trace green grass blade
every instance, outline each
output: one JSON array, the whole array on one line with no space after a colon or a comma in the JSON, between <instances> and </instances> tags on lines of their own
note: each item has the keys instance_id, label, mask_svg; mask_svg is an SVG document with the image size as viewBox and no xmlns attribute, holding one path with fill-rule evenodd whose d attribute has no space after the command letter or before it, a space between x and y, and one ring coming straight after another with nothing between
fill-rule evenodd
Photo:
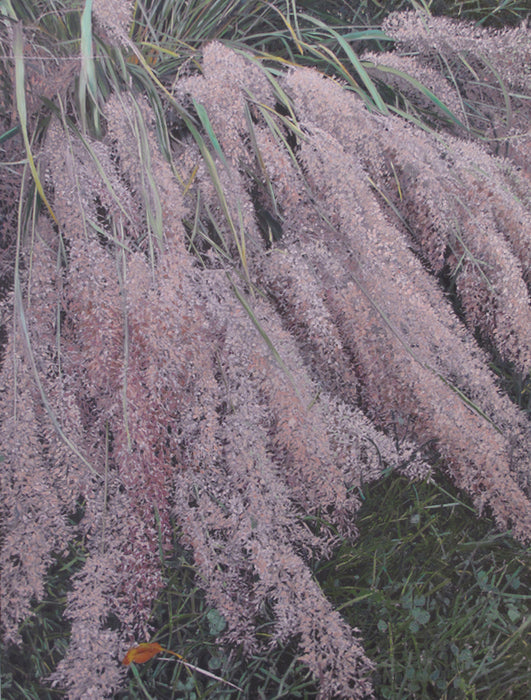
<instances>
[{"instance_id":1,"label":"green grass blade","mask_svg":"<svg viewBox=\"0 0 531 700\"><path fill-rule=\"evenodd\" d=\"M357 72L370 95L377 109L383 114L388 115L389 113L387 106L381 97L374 83L366 71L362 63L345 38L333 29L310 15L302 14L301 16L320 27L330 34L339 44L344 51L353 66Z\"/></svg>"},{"instance_id":2,"label":"green grass blade","mask_svg":"<svg viewBox=\"0 0 531 700\"><path fill-rule=\"evenodd\" d=\"M194 108L195 108L202 125L206 132L216 152L225 166L227 166L227 162L218 140L214 132L206 110L204 106L193 99Z\"/></svg>"},{"instance_id":3,"label":"green grass blade","mask_svg":"<svg viewBox=\"0 0 531 700\"><path fill-rule=\"evenodd\" d=\"M23 46L24 42L22 25L18 23L13 26L13 44L15 64L15 82L16 102L24 143L29 165L38 193L55 223L59 223L45 195L41 181L34 162L27 130L27 114L25 92L24 61Z\"/></svg>"},{"instance_id":4,"label":"green grass blade","mask_svg":"<svg viewBox=\"0 0 531 700\"><path fill-rule=\"evenodd\" d=\"M58 421L54 411L50 404L39 374L35 360L23 305L22 293L20 285L20 279L17 271L15 275L15 307L26 348L33 376L41 397L42 402L54 428L67 447L80 459L94 476L101 478L101 476L84 456L73 442L66 435Z\"/></svg>"},{"instance_id":5,"label":"green grass blade","mask_svg":"<svg viewBox=\"0 0 531 700\"><path fill-rule=\"evenodd\" d=\"M97 85L96 80L95 64L93 54L92 27L92 0L87 0L81 18L81 67L79 81L79 98L82 126L85 132L87 125L87 91L96 104ZM98 111L94 110L95 127L97 130Z\"/></svg>"},{"instance_id":6,"label":"green grass blade","mask_svg":"<svg viewBox=\"0 0 531 700\"><path fill-rule=\"evenodd\" d=\"M3 142L8 140L16 135L20 130L20 125L17 124L17 125L13 127L2 134L0 136L0 144L4 143Z\"/></svg>"},{"instance_id":7,"label":"green grass blade","mask_svg":"<svg viewBox=\"0 0 531 700\"><path fill-rule=\"evenodd\" d=\"M302 396L301 396L295 381L289 369L285 363L265 330L260 323L247 301L238 289L232 280L229 274L226 273L234 293L243 307L262 338L271 352L276 361L292 385L297 396L302 403Z\"/></svg>"},{"instance_id":8,"label":"green grass blade","mask_svg":"<svg viewBox=\"0 0 531 700\"><path fill-rule=\"evenodd\" d=\"M454 124L461 128L466 129L466 127L456 115L428 88L412 76L402 71L380 64L377 65L370 63L370 68L375 67L379 72L395 75L410 83L414 87L432 102L436 108L443 112ZM364 65L369 65L368 62L364 61Z\"/></svg>"}]
</instances>

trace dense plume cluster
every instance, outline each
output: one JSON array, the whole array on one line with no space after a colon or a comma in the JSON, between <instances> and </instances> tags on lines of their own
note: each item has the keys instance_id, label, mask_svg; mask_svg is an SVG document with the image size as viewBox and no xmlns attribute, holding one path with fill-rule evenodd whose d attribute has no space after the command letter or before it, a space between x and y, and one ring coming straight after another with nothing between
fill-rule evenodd
<instances>
[{"instance_id":1,"label":"dense plume cluster","mask_svg":"<svg viewBox=\"0 0 531 700\"><path fill-rule=\"evenodd\" d=\"M280 93L257 60L214 42L204 48L202 72L175 82L174 98L214 134L207 154L183 127L168 163L157 144L155 114L146 100L131 93L112 93L104 107L106 130L103 140L77 139L53 118L40 155L58 228L41 216L32 243L21 252L21 282L13 294L14 316L2 370L2 622L5 639L17 643L19 624L42 594L44 576L53 556L81 532L88 546L87 563L73 578L67 613L73 624L69 650L52 678L74 698L104 698L121 686L119 660L131 642L148 639L151 605L162 585L159 555L171 546L173 523L177 524L211 602L228 622L227 640L253 651L261 644L254 625L267 603L276 615L275 641L298 638L302 658L319 681L321 697L370 698L372 666L360 638L324 598L308 567L310 557L330 555L340 536L355 538L359 488L391 466L414 478L430 475L426 455L436 450L455 483L522 541L531 539L530 421L500 390L474 335L524 372L531 371L531 185L529 171L519 167L527 136L516 138L524 107L519 104L507 159L452 133L439 138L397 117L370 113L358 96L312 69L293 68L279 78ZM391 17L388 30L404 44L415 42L431 76L433 47L484 54L496 66L496 34L457 32L444 20L431 20L419 34L412 16ZM439 285L442 274L455 277L457 312ZM529 38L519 34L515 57L529 56ZM303 522L306 515L324 517L318 534ZM456 112L461 101L447 84Z\"/></svg>"}]
</instances>

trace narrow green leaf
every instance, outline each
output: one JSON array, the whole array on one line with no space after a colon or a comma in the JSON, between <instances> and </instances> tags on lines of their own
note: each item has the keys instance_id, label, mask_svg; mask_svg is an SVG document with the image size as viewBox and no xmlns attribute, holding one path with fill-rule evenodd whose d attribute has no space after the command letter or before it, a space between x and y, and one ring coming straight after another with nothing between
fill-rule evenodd
<instances>
[{"instance_id":1,"label":"narrow green leaf","mask_svg":"<svg viewBox=\"0 0 531 700\"><path fill-rule=\"evenodd\" d=\"M17 111L18 111L23 138L29 166L39 195L46 206L55 223L59 223L58 222L46 197L44 191L33 157L27 130L27 114L25 94L25 83L24 60L23 48L24 42L23 31L21 23L16 23L13 27L13 41L15 65L15 88Z\"/></svg>"},{"instance_id":2,"label":"narrow green leaf","mask_svg":"<svg viewBox=\"0 0 531 700\"><path fill-rule=\"evenodd\" d=\"M289 369L284 362L267 333L260 323L247 301L238 289L232 280L229 274L227 272L227 276L235 294L251 320L273 355L276 361L292 385L297 396L302 403L302 396L301 396L295 381Z\"/></svg>"},{"instance_id":3,"label":"narrow green leaf","mask_svg":"<svg viewBox=\"0 0 531 700\"><path fill-rule=\"evenodd\" d=\"M20 130L20 126L18 123L17 125L8 130L2 134L0 136L0 144L4 143L3 142L8 140L16 135Z\"/></svg>"},{"instance_id":4,"label":"narrow green leaf","mask_svg":"<svg viewBox=\"0 0 531 700\"><path fill-rule=\"evenodd\" d=\"M194 107L201 122L216 152L219 156L223 163L227 166L227 163L224 154L210 122L207 112L204 106L194 99L193 101Z\"/></svg>"},{"instance_id":5,"label":"narrow green leaf","mask_svg":"<svg viewBox=\"0 0 531 700\"><path fill-rule=\"evenodd\" d=\"M15 307L26 348L33 376L41 397L42 402L55 430L66 445L85 465L94 476L100 479L101 475L99 474L65 433L62 428L49 401L43 385L41 381L32 347L23 304L22 293L20 286L20 279L17 271L15 275L14 285L15 297Z\"/></svg>"},{"instance_id":6,"label":"narrow green leaf","mask_svg":"<svg viewBox=\"0 0 531 700\"><path fill-rule=\"evenodd\" d=\"M428 88L412 76L404 72L394 68L380 64L376 65L371 63L370 66L383 73L386 73L398 76L408 82L426 97L455 124L461 128L466 129L466 127L456 115ZM369 62L363 62L366 64Z\"/></svg>"},{"instance_id":7,"label":"narrow green leaf","mask_svg":"<svg viewBox=\"0 0 531 700\"><path fill-rule=\"evenodd\" d=\"M301 14L304 18L327 31L339 44L347 56L360 77L372 98L377 109L384 114L390 114L387 106L381 97L376 87L366 71L358 57L344 37L333 29L317 19L309 15Z\"/></svg>"},{"instance_id":8,"label":"narrow green leaf","mask_svg":"<svg viewBox=\"0 0 531 700\"><path fill-rule=\"evenodd\" d=\"M92 29L92 0L87 0L81 18L81 66L79 82L79 98L82 124L85 131L86 127L87 105L87 91L96 104L97 85L93 52ZM95 110L95 119L97 119L97 110Z\"/></svg>"}]
</instances>

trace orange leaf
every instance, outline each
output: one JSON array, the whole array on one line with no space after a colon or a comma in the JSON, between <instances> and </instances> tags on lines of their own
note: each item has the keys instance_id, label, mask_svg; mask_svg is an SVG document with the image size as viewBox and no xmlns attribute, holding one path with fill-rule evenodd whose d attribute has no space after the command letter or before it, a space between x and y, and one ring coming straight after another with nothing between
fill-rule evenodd
<instances>
[{"instance_id":1,"label":"orange leaf","mask_svg":"<svg viewBox=\"0 0 531 700\"><path fill-rule=\"evenodd\" d=\"M131 648L127 653L122 662L124 665L128 665L132 662L139 663L143 663L149 660L162 651L164 651L160 644L154 642L150 643L141 643Z\"/></svg>"}]
</instances>

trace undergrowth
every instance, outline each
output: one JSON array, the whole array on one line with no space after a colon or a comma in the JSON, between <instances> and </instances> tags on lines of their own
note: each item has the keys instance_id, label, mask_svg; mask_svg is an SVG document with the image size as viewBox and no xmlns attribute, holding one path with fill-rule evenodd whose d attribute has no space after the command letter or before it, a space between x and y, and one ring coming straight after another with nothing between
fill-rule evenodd
<instances>
[{"instance_id":1,"label":"undergrowth","mask_svg":"<svg viewBox=\"0 0 531 700\"><path fill-rule=\"evenodd\" d=\"M374 681L378 698L478 698L525 697L531 680L531 659L529 655L529 604L531 599L530 548L522 548L508 535L497 532L488 518L479 520L468 502L439 476L437 483L410 484L400 477L392 476L370 489L359 517L360 540L357 546L340 548L333 562L320 568L318 576L328 596L349 620L361 628L370 657L378 660Z\"/></svg>"},{"instance_id":2,"label":"undergrowth","mask_svg":"<svg viewBox=\"0 0 531 700\"><path fill-rule=\"evenodd\" d=\"M493 700L503 697L524 698L531 683L531 658L529 654L531 586L531 547L520 546L507 534L498 533L489 517L479 519L470 504L446 481L411 483L402 477L393 474L363 490L363 505L358 516L359 537L355 544L344 542L329 561L314 562L314 574L326 595L348 621L361 630L367 652L377 665L373 681L377 698L408 699L474 698ZM146 698L170 700L233 699L315 698L318 690L307 669L296 660L296 646L274 647L250 658L217 643L226 626L218 611L208 607L202 590L198 587L189 553L179 545L177 531L172 556L163 559L166 587L155 604L151 624L155 631L153 639L183 655L187 660L218 675L242 688L242 694L186 669L173 659L158 657L141 666L132 665L127 685L115 698ZM68 646L68 632L62 617L69 576L83 563L84 545L78 541L50 570L46 583L46 597L22 625L23 647L3 654L3 697L50 700L64 696L63 691L51 689L40 679L50 673ZM274 620L265 609L259 634L267 641Z\"/></svg>"}]
</instances>

